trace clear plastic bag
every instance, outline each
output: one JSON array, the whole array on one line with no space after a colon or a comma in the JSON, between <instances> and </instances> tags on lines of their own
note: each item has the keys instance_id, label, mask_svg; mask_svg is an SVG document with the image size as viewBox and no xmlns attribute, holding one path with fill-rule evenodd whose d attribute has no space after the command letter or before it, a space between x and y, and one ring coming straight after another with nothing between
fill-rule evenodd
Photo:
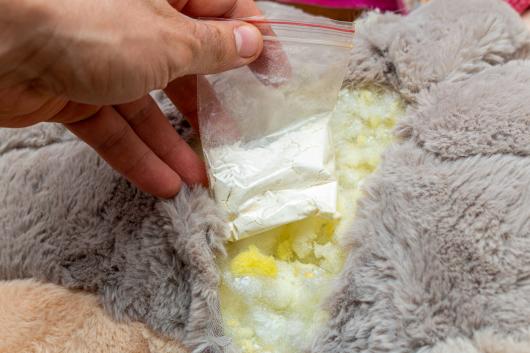
<instances>
[{"instance_id":1,"label":"clear plastic bag","mask_svg":"<svg viewBox=\"0 0 530 353\"><path fill-rule=\"evenodd\" d=\"M345 73L352 44L353 23L317 18L310 20L249 18L244 20L252 23L262 31L265 40L263 53L257 61L249 66L218 74L200 77L198 81L198 100L201 137L211 189L215 199L228 213L232 231L231 239L240 239L314 215L329 218L337 218L336 205L337 186L334 173L334 158L328 125Z\"/></svg>"}]
</instances>

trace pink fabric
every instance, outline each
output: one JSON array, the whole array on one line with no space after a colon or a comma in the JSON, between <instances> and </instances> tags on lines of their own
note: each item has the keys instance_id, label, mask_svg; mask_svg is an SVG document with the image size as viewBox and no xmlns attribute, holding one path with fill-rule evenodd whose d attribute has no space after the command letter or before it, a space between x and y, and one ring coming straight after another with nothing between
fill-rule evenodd
<instances>
[{"instance_id":1,"label":"pink fabric","mask_svg":"<svg viewBox=\"0 0 530 353\"><path fill-rule=\"evenodd\" d=\"M530 0L507 0L507 1L517 12L522 13L530 7Z\"/></svg>"},{"instance_id":2,"label":"pink fabric","mask_svg":"<svg viewBox=\"0 0 530 353\"><path fill-rule=\"evenodd\" d=\"M395 11L401 10L403 7L402 0L278 0L286 3L295 3L334 8L377 8L382 10Z\"/></svg>"},{"instance_id":3,"label":"pink fabric","mask_svg":"<svg viewBox=\"0 0 530 353\"><path fill-rule=\"evenodd\" d=\"M295 3L334 8L377 8L382 10L395 11L400 11L409 10L411 9L406 9L402 0L279 0L277 1L288 3ZM506 0L517 12L522 13L530 8L530 0Z\"/></svg>"}]
</instances>

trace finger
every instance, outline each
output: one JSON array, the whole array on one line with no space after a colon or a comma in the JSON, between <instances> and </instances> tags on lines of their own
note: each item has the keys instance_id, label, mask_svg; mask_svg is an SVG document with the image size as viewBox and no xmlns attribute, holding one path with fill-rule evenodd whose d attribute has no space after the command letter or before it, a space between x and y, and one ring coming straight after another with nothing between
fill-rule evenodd
<instances>
[{"instance_id":1,"label":"finger","mask_svg":"<svg viewBox=\"0 0 530 353\"><path fill-rule=\"evenodd\" d=\"M209 0L171 0L170 4L188 16L199 17L212 17L239 18L248 17L261 15L261 13L253 0L219 0L215 1Z\"/></svg>"},{"instance_id":2,"label":"finger","mask_svg":"<svg viewBox=\"0 0 530 353\"><path fill-rule=\"evenodd\" d=\"M220 0L216 1L206 0L170 0L170 4L187 15L197 17L246 18L250 17L261 16L261 12L256 5L254 1L248 0ZM291 77L292 71L286 55L279 41L267 41L265 46L261 45L260 53L263 54L257 58L254 57L247 63L258 79L267 85L278 86L284 83ZM265 23L254 23L255 26L263 36L275 36L271 26ZM218 21L210 23L218 25L225 25L227 22ZM188 70L187 74L200 73L206 73L199 71ZM246 48L247 45L240 45L241 48ZM215 72L222 71L217 69Z\"/></svg>"},{"instance_id":3,"label":"finger","mask_svg":"<svg viewBox=\"0 0 530 353\"><path fill-rule=\"evenodd\" d=\"M206 0L176 0L172 2L174 6L188 16L199 17L211 17L234 18L232 19L251 17L263 15L254 1L248 0L220 0L216 1ZM264 84L278 86L289 80L292 74L292 70L287 57L279 41L266 41L259 58L249 64L249 67ZM273 37L275 34L270 26L265 23L254 23L263 36L268 36Z\"/></svg>"},{"instance_id":4,"label":"finger","mask_svg":"<svg viewBox=\"0 0 530 353\"><path fill-rule=\"evenodd\" d=\"M174 129L155 102L149 95L143 98L134 102L117 106L116 110L125 118L136 134L149 148L171 168L176 171L185 183L189 185L193 185L198 184L207 185L207 178L204 163Z\"/></svg>"},{"instance_id":5,"label":"finger","mask_svg":"<svg viewBox=\"0 0 530 353\"><path fill-rule=\"evenodd\" d=\"M166 198L174 196L179 190L182 183L179 175L168 166L137 136L133 130L120 114L113 107L103 107L100 111L90 118L77 122L64 125L72 132L96 150L96 152L116 170L142 190L157 196Z\"/></svg>"},{"instance_id":6,"label":"finger","mask_svg":"<svg viewBox=\"0 0 530 353\"><path fill-rule=\"evenodd\" d=\"M60 111L51 118L46 121L51 122L56 122L66 124L72 123L86 119L92 116L98 112L101 108L100 106L78 103L70 101Z\"/></svg>"},{"instance_id":7,"label":"finger","mask_svg":"<svg viewBox=\"0 0 530 353\"><path fill-rule=\"evenodd\" d=\"M173 103L179 111L189 122L194 130L197 132L199 131L198 117L197 110L198 105L197 98L197 75L188 75L177 79L169 83L164 92Z\"/></svg>"},{"instance_id":8,"label":"finger","mask_svg":"<svg viewBox=\"0 0 530 353\"><path fill-rule=\"evenodd\" d=\"M263 47L263 43L261 34L255 26L238 21L205 21L195 20L181 15L185 20L184 27L189 36L187 42L191 55L188 56L188 61L180 71L181 76L193 74L208 74L221 72L246 65L255 60L259 55ZM177 48L174 53L175 62L182 61L182 48Z\"/></svg>"},{"instance_id":9,"label":"finger","mask_svg":"<svg viewBox=\"0 0 530 353\"><path fill-rule=\"evenodd\" d=\"M199 125L198 116L201 115L200 126L201 135L204 147L209 147L220 144L233 143L240 137L239 130L236 122L226 111L219 100L210 84L205 77L199 76L188 76L181 79L177 79L169 84L164 91L179 110L184 114L196 131L199 131ZM200 101L197 96L198 91L200 95Z\"/></svg>"},{"instance_id":10,"label":"finger","mask_svg":"<svg viewBox=\"0 0 530 353\"><path fill-rule=\"evenodd\" d=\"M255 20L248 20L254 25L255 25L266 39L260 57L256 60L249 64L249 67L259 80L263 83L271 86L278 87L287 82L292 77L292 69L285 51L280 41L272 39L270 38L277 37L271 26L265 21L257 19Z\"/></svg>"}]
</instances>

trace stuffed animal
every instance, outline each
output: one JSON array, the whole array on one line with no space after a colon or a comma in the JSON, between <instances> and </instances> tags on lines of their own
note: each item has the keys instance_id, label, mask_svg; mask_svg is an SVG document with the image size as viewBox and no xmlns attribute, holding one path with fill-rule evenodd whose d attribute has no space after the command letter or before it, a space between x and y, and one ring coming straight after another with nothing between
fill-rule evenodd
<instances>
[{"instance_id":1,"label":"stuffed animal","mask_svg":"<svg viewBox=\"0 0 530 353\"><path fill-rule=\"evenodd\" d=\"M474 353L528 352L530 320L530 240L530 117L530 35L514 10L497 0L434 0L405 18L394 14L370 14L358 23L345 87L355 88L378 86L398 93L408 105L406 114L398 123L395 142L387 151L380 166L365 184L353 223L348 228L343 246L349 256L325 306L330 318L318 334L298 349L316 353L373 352ZM226 220L204 189L185 189L172 200L157 200L138 191L108 168L92 151L57 125L39 125L26 130L0 130L0 280L0 352L149 352L182 351L180 343L197 352L226 352L236 348L225 335L219 300L220 271L217 262L225 251Z\"/></svg>"}]
</instances>

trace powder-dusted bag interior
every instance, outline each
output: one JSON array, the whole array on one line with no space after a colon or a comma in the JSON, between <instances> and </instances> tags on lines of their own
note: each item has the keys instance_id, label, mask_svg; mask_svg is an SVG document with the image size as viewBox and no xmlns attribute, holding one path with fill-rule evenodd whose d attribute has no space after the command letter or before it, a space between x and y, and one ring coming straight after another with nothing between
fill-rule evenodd
<instances>
[{"instance_id":1,"label":"powder-dusted bag interior","mask_svg":"<svg viewBox=\"0 0 530 353\"><path fill-rule=\"evenodd\" d=\"M329 122L347 67L352 44L353 27L351 22L342 22L314 17L301 13L301 16L250 18L246 20L258 27L264 37L264 47L260 58L250 65L229 71L198 77L198 110L201 139L212 195L221 209L227 212L232 240L238 240L313 216L329 219L337 218L337 184L335 176L335 164L329 129Z\"/></svg>"},{"instance_id":2,"label":"powder-dusted bag interior","mask_svg":"<svg viewBox=\"0 0 530 353\"><path fill-rule=\"evenodd\" d=\"M0 278L7 282L28 277L92 293L112 319L139 321L158 334L177 340L194 352L312 352L316 353L383 352L460 353L527 352L530 345L530 138L530 34L515 12L501 0L435 0L404 17L391 14L370 14L358 22L347 77L330 125L334 138L342 223L329 225L309 220L257 237L226 245L228 222L205 189L185 189L172 200L161 201L138 191L108 167L94 152L58 125L41 125L21 130L0 130ZM279 5L263 3L266 14L277 17L290 9ZM8 330L0 330L0 342L28 340ZM9 331L10 341L1 339ZM182 126L173 115L175 126Z\"/></svg>"}]
</instances>

